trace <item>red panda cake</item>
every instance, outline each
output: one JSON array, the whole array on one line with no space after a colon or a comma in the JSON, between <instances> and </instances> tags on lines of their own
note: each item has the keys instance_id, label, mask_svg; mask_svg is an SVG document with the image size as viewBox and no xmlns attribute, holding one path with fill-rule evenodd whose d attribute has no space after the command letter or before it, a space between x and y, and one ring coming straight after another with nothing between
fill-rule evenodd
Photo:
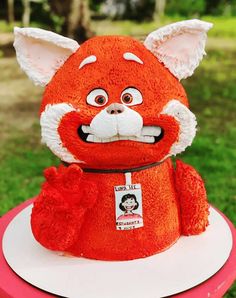
<instances>
[{"instance_id":1,"label":"red panda cake","mask_svg":"<svg viewBox=\"0 0 236 298\"><path fill-rule=\"evenodd\" d=\"M189 20L168 25L149 34L143 44L131 38L122 36L101 36L92 38L80 45L75 41L48 31L32 28L15 28L15 47L18 61L21 67L36 85L46 86L40 110L40 121L43 141L62 162L61 166L47 168L44 173L45 181L34 203L31 218L31 226L34 237L42 245L48 249L99 260L128 260L147 257L165 250L174 244L181 235L196 235L202 233L208 225L208 203L203 180L193 167L178 160L175 167L170 157L184 151L186 147L191 145L196 133L196 117L190 110L187 96L179 80L191 76L205 54L206 32L211 28L211 24L197 20Z\"/></svg>"}]
</instances>

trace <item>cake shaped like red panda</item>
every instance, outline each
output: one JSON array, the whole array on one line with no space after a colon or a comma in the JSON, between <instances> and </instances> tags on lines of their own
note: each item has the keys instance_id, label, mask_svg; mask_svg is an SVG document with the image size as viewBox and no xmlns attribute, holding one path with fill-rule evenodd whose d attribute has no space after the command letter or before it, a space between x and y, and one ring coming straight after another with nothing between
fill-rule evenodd
<instances>
[{"instance_id":1,"label":"cake shaped like red panda","mask_svg":"<svg viewBox=\"0 0 236 298\"><path fill-rule=\"evenodd\" d=\"M92 38L80 46L77 42L54 33L39 29L27 28L15 28L15 45L18 61L22 68L35 83L46 87L43 97L40 114L40 122L42 130L42 139L52 151L64 163L58 168L52 167L45 170L45 181L34 205L31 218L32 231L36 240L48 249L70 253L74 255L103 260L127 260L146 257L169 248L181 235L194 235L203 232L208 224L208 206L204 184L200 176L191 166L178 161L175 169L169 156L178 154L191 144L196 132L196 120L194 115L189 109L186 94L179 80L191 75L205 53L206 32L210 29L211 24L197 20L190 20L169 25L151 33L143 44L129 37L117 36L104 36Z\"/></svg>"}]
</instances>

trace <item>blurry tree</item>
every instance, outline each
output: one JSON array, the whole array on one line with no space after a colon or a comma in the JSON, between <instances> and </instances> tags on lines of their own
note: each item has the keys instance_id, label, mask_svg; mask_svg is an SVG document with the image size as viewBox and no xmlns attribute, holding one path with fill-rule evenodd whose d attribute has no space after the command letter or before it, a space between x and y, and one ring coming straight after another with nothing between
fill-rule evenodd
<instances>
[{"instance_id":1,"label":"blurry tree","mask_svg":"<svg viewBox=\"0 0 236 298\"><path fill-rule=\"evenodd\" d=\"M190 17L195 16L197 17L204 14L207 0L187 0L183 1L173 0L168 0L167 2L166 9L166 13L169 15L181 15L186 17Z\"/></svg>"},{"instance_id":2,"label":"blurry tree","mask_svg":"<svg viewBox=\"0 0 236 298\"><path fill-rule=\"evenodd\" d=\"M14 22L14 0L9 0L7 1L8 7L8 22L9 24L13 24Z\"/></svg>"},{"instance_id":3,"label":"blurry tree","mask_svg":"<svg viewBox=\"0 0 236 298\"><path fill-rule=\"evenodd\" d=\"M93 35L90 23L90 15L92 10L92 17L98 19L109 17L112 19L130 19L138 21L147 21L156 18L160 18L164 15L174 16L175 15L186 17L196 17L204 15L236 16L236 0L187 0L183 1L175 0L0 0L1 9L0 10L0 19L3 19L10 23L21 20L24 26L29 26L30 20L33 20L33 25L65 34L80 41L84 40Z\"/></svg>"},{"instance_id":4,"label":"blurry tree","mask_svg":"<svg viewBox=\"0 0 236 298\"><path fill-rule=\"evenodd\" d=\"M90 10L97 12L100 10L101 4L105 2L105 0L89 0L89 4Z\"/></svg>"},{"instance_id":5,"label":"blurry tree","mask_svg":"<svg viewBox=\"0 0 236 298\"><path fill-rule=\"evenodd\" d=\"M166 0L155 0L155 16L153 16L157 19L159 19L163 17L164 15L166 3Z\"/></svg>"},{"instance_id":6,"label":"blurry tree","mask_svg":"<svg viewBox=\"0 0 236 298\"><path fill-rule=\"evenodd\" d=\"M62 32L62 25L64 21L64 17L57 15L52 11L50 6L48 2L48 0L31 0L31 12L30 17L33 22L37 24L34 25L40 26L42 28L54 31L58 33Z\"/></svg>"},{"instance_id":7,"label":"blurry tree","mask_svg":"<svg viewBox=\"0 0 236 298\"><path fill-rule=\"evenodd\" d=\"M152 18L155 7L155 0L106 0L101 6L101 12L112 19L133 19L138 21L147 20Z\"/></svg>"},{"instance_id":8,"label":"blurry tree","mask_svg":"<svg viewBox=\"0 0 236 298\"><path fill-rule=\"evenodd\" d=\"M62 25L62 33L66 35L79 41L80 42L85 40L93 35L91 28L90 17L89 5L88 0L63 0L65 1L57 0L49 0L49 4L53 13L64 18L64 21Z\"/></svg>"},{"instance_id":9,"label":"blurry tree","mask_svg":"<svg viewBox=\"0 0 236 298\"><path fill-rule=\"evenodd\" d=\"M22 23L24 27L28 27L30 23L30 0L22 0L23 8Z\"/></svg>"},{"instance_id":10,"label":"blurry tree","mask_svg":"<svg viewBox=\"0 0 236 298\"><path fill-rule=\"evenodd\" d=\"M214 9L215 9L219 6L222 1L223 0L212 0L210 1L206 1L206 6L205 10L206 14L211 14Z\"/></svg>"},{"instance_id":11,"label":"blurry tree","mask_svg":"<svg viewBox=\"0 0 236 298\"><path fill-rule=\"evenodd\" d=\"M127 9L126 7L127 5L127 1L123 0L106 0L101 7L101 12L105 15L112 19L122 19L124 16Z\"/></svg>"},{"instance_id":12,"label":"blurry tree","mask_svg":"<svg viewBox=\"0 0 236 298\"><path fill-rule=\"evenodd\" d=\"M96 12L96 18L99 18L98 12L100 12L100 17L108 17L112 19L132 19L140 21L147 20L153 18L159 19L165 14L171 16L196 17L204 15L217 15L232 16L236 15L236 0L187 0L183 1L177 0L89 0L91 9Z\"/></svg>"},{"instance_id":13,"label":"blurry tree","mask_svg":"<svg viewBox=\"0 0 236 298\"><path fill-rule=\"evenodd\" d=\"M209 1L206 1L206 8L205 13L207 14L216 15L220 15L231 16L236 15L236 0L213 0Z\"/></svg>"}]
</instances>

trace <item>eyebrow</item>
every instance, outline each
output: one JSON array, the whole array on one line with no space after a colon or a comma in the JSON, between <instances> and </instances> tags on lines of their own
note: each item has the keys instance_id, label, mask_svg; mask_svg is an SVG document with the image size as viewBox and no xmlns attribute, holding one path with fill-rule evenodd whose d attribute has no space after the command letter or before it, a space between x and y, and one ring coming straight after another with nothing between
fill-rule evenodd
<instances>
[{"instance_id":1,"label":"eyebrow","mask_svg":"<svg viewBox=\"0 0 236 298\"><path fill-rule=\"evenodd\" d=\"M125 60L134 61L140 64L143 64L143 62L139 57L134 54L130 52L127 52L123 54L123 57Z\"/></svg>"},{"instance_id":2,"label":"eyebrow","mask_svg":"<svg viewBox=\"0 0 236 298\"><path fill-rule=\"evenodd\" d=\"M82 61L79 66L79 70L80 69L86 65L92 63L93 63L97 61L97 57L95 55L91 55L89 56L82 60Z\"/></svg>"}]
</instances>

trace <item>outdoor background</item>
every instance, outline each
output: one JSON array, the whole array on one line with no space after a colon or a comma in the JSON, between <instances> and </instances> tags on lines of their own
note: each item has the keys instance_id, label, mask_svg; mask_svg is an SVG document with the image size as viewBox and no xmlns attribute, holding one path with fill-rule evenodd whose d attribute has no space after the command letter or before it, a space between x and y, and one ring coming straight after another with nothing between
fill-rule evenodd
<instances>
[{"instance_id":1,"label":"outdoor background","mask_svg":"<svg viewBox=\"0 0 236 298\"><path fill-rule=\"evenodd\" d=\"M94 35L119 34L132 36L138 39L143 40L147 34L163 25L189 18L198 18L214 23L214 28L209 31L209 37L207 45L207 55L193 76L183 81L190 101L191 110L196 114L198 121L198 133L191 147L178 157L194 166L201 174L205 181L210 203L223 211L236 225L236 73L236 0L229 1L223 0L187 0L183 1L173 0L109 0L105 1L67 0L63 1L57 0L1 0L0 13L0 216L7 211L28 198L37 195L43 180L42 171L47 167L60 164L58 160L45 146L40 144L40 132L38 114L43 89L33 85L22 71L16 61L14 50L12 46L13 38L12 30L14 25L21 26L30 26L48 29L76 39L80 42ZM236 285L224 297L236 297Z\"/></svg>"}]
</instances>

